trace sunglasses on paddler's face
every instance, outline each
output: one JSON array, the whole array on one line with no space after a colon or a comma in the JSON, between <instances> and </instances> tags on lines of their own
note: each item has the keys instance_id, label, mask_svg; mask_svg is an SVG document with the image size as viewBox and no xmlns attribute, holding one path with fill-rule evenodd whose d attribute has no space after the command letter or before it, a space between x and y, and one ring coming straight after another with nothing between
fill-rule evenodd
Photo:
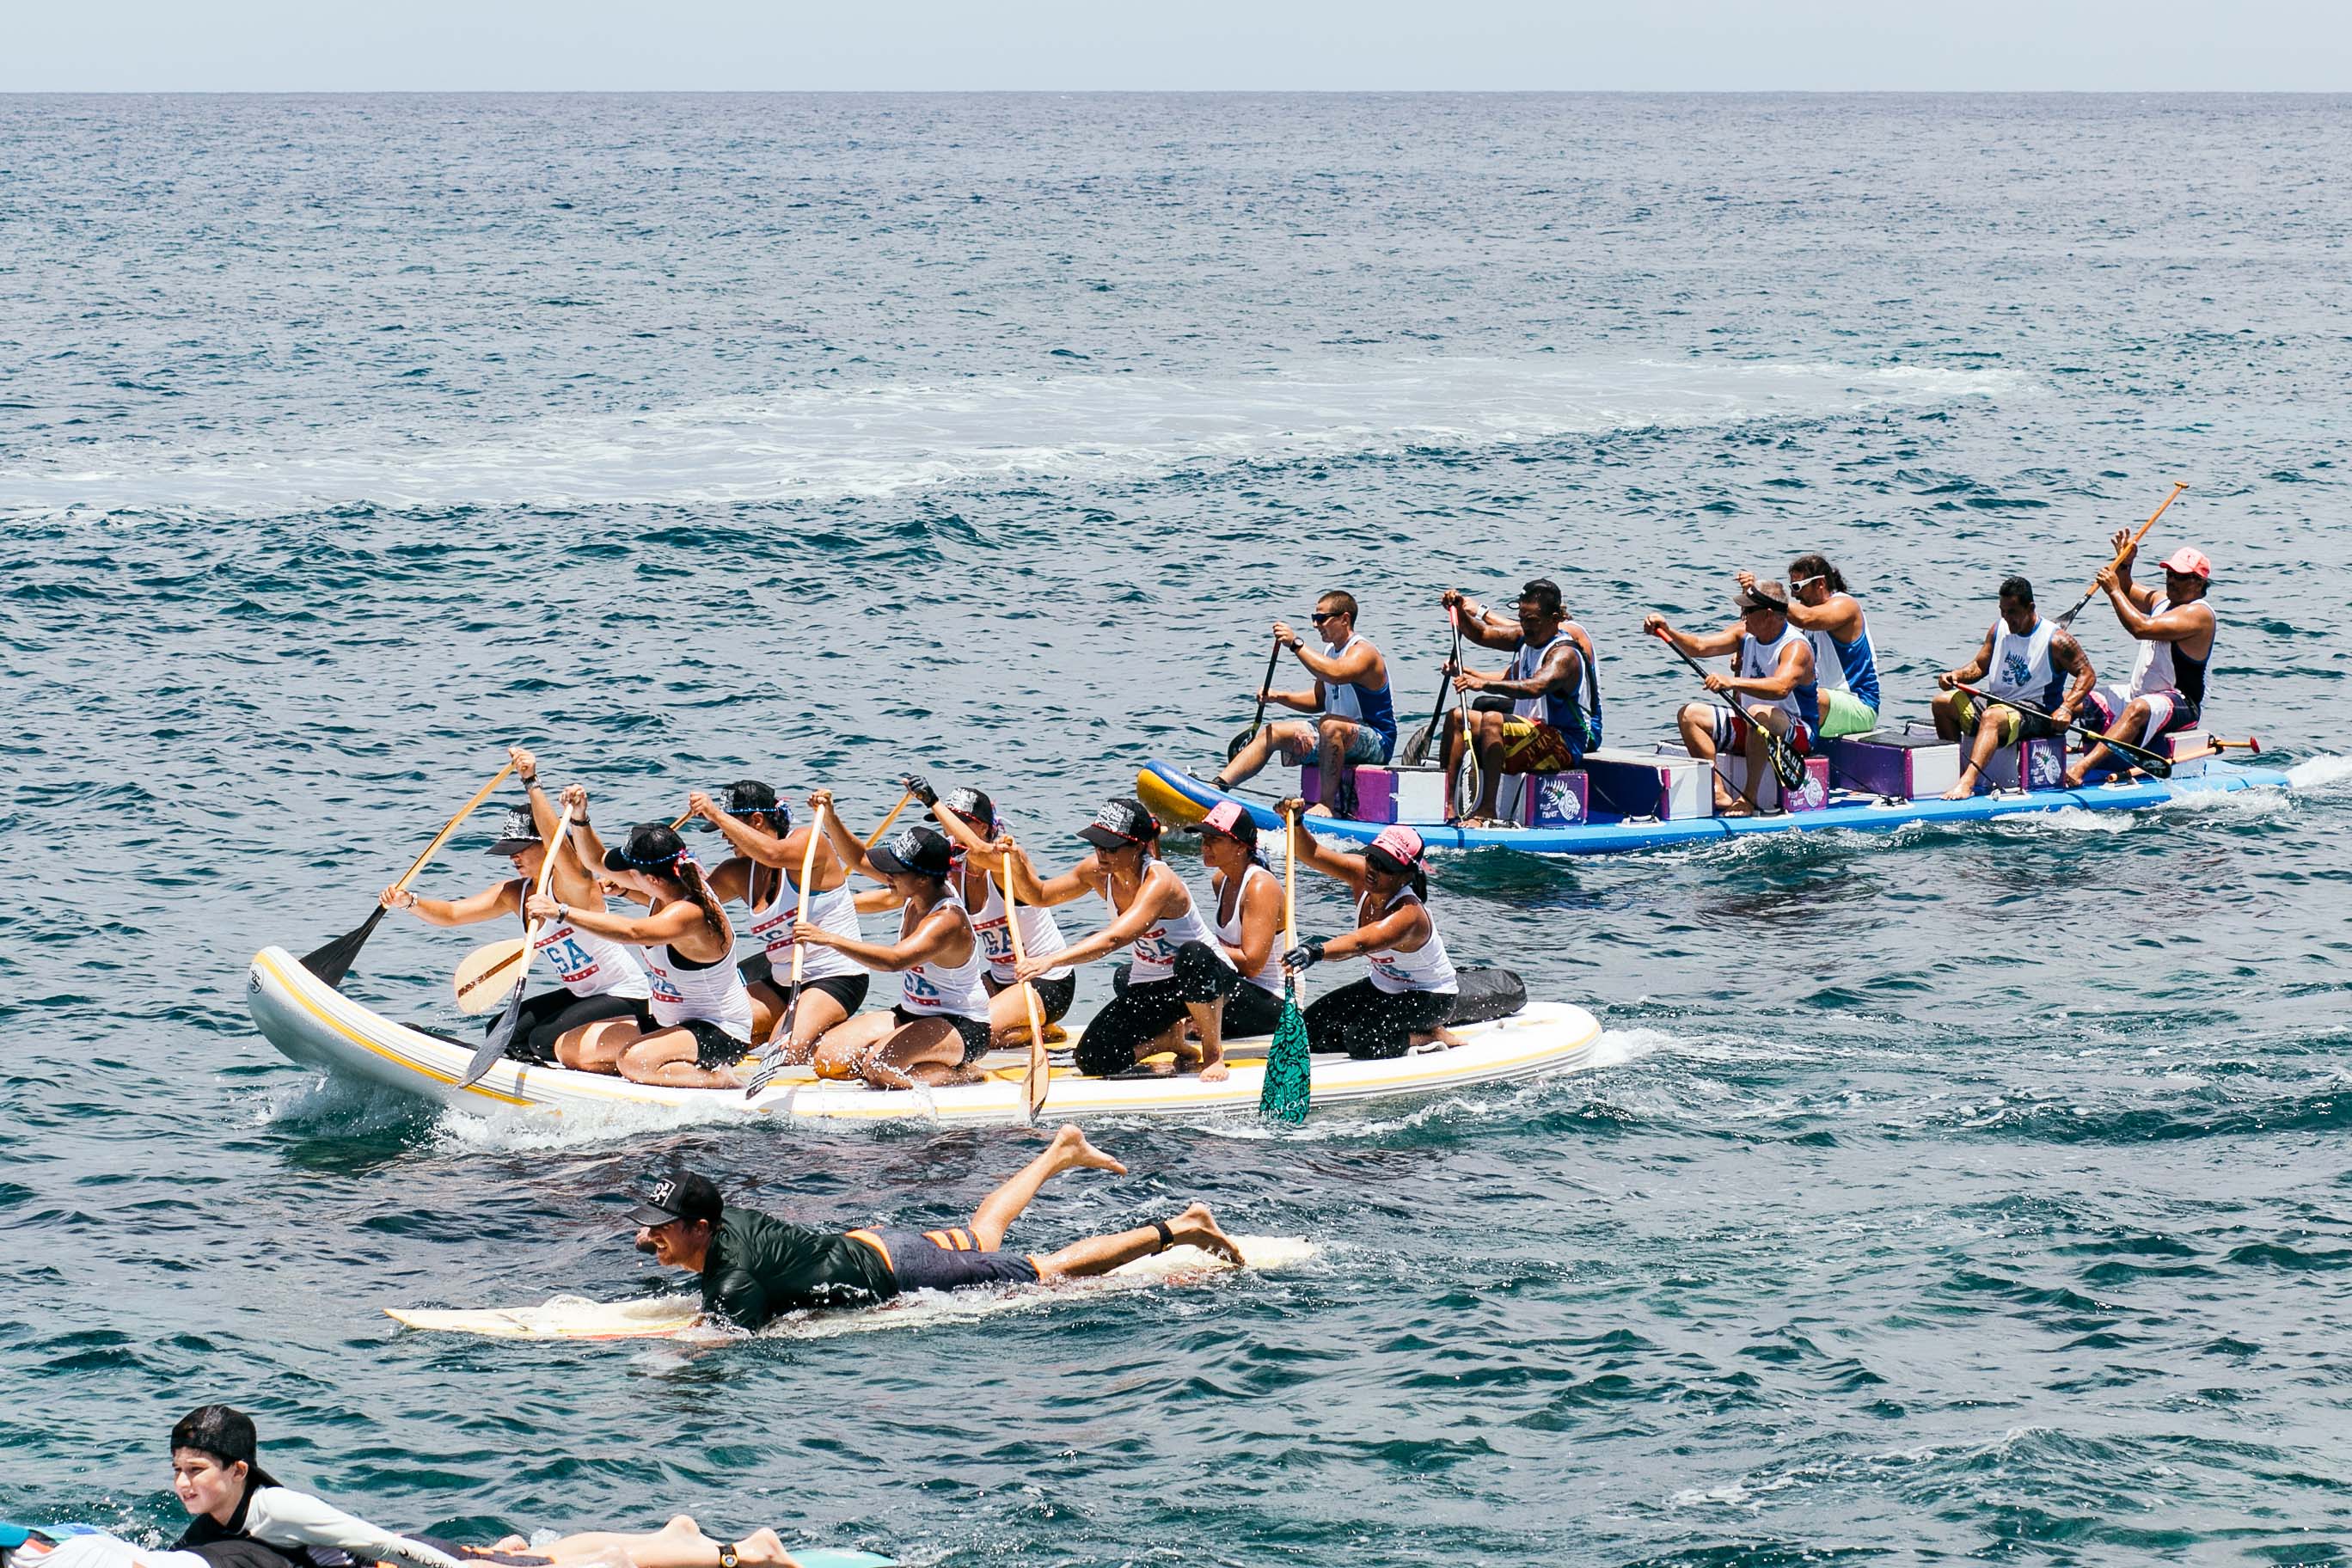
<instances>
[{"instance_id":1,"label":"sunglasses on paddler's face","mask_svg":"<svg viewBox=\"0 0 2352 1568\"><path fill-rule=\"evenodd\" d=\"M1318 612L1310 613L1309 619L1311 624L1320 626L1332 619L1340 618L1343 612Z\"/></svg>"}]
</instances>

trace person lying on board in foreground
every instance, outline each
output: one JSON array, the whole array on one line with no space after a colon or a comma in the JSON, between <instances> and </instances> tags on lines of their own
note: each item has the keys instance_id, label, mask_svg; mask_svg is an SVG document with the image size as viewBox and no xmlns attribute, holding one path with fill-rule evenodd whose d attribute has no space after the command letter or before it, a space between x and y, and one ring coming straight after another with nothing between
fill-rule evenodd
<instances>
[{"instance_id":1,"label":"person lying on board in foreground","mask_svg":"<svg viewBox=\"0 0 2352 1568\"><path fill-rule=\"evenodd\" d=\"M731 1543L709 1538L690 1516L679 1515L658 1531L635 1533L604 1531L576 1533L535 1545L520 1536L509 1536L488 1546L461 1544L423 1535L407 1538L443 1550L463 1565L494 1564L503 1568L801 1568L773 1530L764 1528ZM0 1525L0 1568L288 1568L291 1557L278 1548L248 1541L217 1542L200 1551L150 1549L100 1531L57 1526L50 1531ZM390 1568L395 1560L350 1557L339 1552L332 1554L360 1568L370 1561Z\"/></svg>"},{"instance_id":2,"label":"person lying on board in foreground","mask_svg":"<svg viewBox=\"0 0 2352 1568\"><path fill-rule=\"evenodd\" d=\"M588 819L588 795L577 783L564 790L562 800L572 811L572 839L584 862L601 867L611 887L648 905L642 916L573 908L559 898L533 895L526 909L532 918L567 921L587 931L636 946L649 979L652 1027L620 1020L594 1023L563 1035L555 1047L561 1064L581 1070L620 1075L635 1082L685 1088L740 1087L732 1067L751 1051L753 1014L748 989L733 960L734 931L709 879L677 833L663 822L637 824L623 846L606 850Z\"/></svg>"},{"instance_id":3,"label":"person lying on board in foreground","mask_svg":"<svg viewBox=\"0 0 2352 1568\"><path fill-rule=\"evenodd\" d=\"M897 942L877 944L805 921L796 928L797 940L837 952L866 969L901 976L900 997L891 1012L862 1015L829 1032L815 1056L814 1068L821 1079L862 1080L873 1089L898 1089L973 1081L968 1068L990 1048L990 1000L982 984L987 957L969 912L950 887L954 858L947 838L933 829L909 826L868 851L831 808L830 791L811 794L835 853L852 868L884 885L887 892L860 898L860 909L901 910Z\"/></svg>"},{"instance_id":4,"label":"person lying on board in foreground","mask_svg":"<svg viewBox=\"0 0 2352 1568\"><path fill-rule=\"evenodd\" d=\"M1786 740L1800 755L1811 754L1819 740L1820 714L1816 669L1811 641L1788 620L1789 597L1780 582L1765 582L1739 589L1734 599L1741 619L1717 633L1694 634L1674 630L1662 614L1651 613L1643 621L1645 633L1663 636L1693 658L1734 657L1734 675L1707 674L1706 689L1733 701L1729 708L1696 700L1683 707L1677 719L1687 753L1712 762L1724 747L1741 749L1747 762L1745 791L1736 797L1719 771L1712 781L1717 816L1749 816L1760 810L1757 795L1764 779L1773 776L1759 726Z\"/></svg>"},{"instance_id":5,"label":"person lying on board in foreground","mask_svg":"<svg viewBox=\"0 0 2352 1568\"><path fill-rule=\"evenodd\" d=\"M1876 727L1881 698L1874 647L1866 616L1838 569L1823 555L1813 552L1797 556L1789 565L1789 619L1806 635L1812 647L1822 710L1821 736L1823 740L1866 732ZM1740 590L1753 589L1758 579L1744 570L1736 575Z\"/></svg>"},{"instance_id":6,"label":"person lying on board in foreground","mask_svg":"<svg viewBox=\"0 0 2352 1568\"><path fill-rule=\"evenodd\" d=\"M540 933L534 946L562 984L524 999L507 1056L545 1065L556 1062L555 1044L564 1034L602 1020L624 1020L642 1029L653 1027L647 977L631 949L567 921L551 921ZM529 793L529 809L511 812L488 853L509 858L518 875L459 900L427 900L399 887L387 888L379 899L385 908L406 910L435 926L457 927L510 915L530 924L523 906L549 853L545 842L560 824L560 816L540 787L536 759L527 749L514 747L509 756ZM594 880L569 844L558 845L549 890L569 908L602 911L606 904ZM500 994L511 991L513 969L507 969ZM499 1018L494 1010L485 1028L495 1027Z\"/></svg>"},{"instance_id":7,"label":"person lying on board in foreground","mask_svg":"<svg viewBox=\"0 0 2352 1568\"><path fill-rule=\"evenodd\" d=\"M1456 590L1446 589L1440 601L1458 617L1464 637L1482 647L1515 650L1508 667L1497 675L1463 668L1454 673L1456 690L1509 699L1509 712L1479 710L1467 715L1468 735L1459 720L1444 723L1444 767L1446 820L1456 821L1455 780L1465 744L1475 750L1481 780L1480 799L1458 822L1468 828L1492 826L1503 774L1556 773L1579 767L1586 752L1600 743L1599 694L1590 636L1565 617L1559 588L1550 579L1535 579L1523 587L1513 621L1497 618Z\"/></svg>"},{"instance_id":8,"label":"person lying on board in foreground","mask_svg":"<svg viewBox=\"0 0 2352 1568\"><path fill-rule=\"evenodd\" d=\"M1253 690L1249 696L1313 716L1265 725L1233 756L1212 782L1227 792L1262 772L1276 750L1295 765L1313 757L1319 761L1323 799L1339 816L1352 816L1356 808L1346 764L1386 764L1395 746L1396 727L1389 672L1384 656L1355 629L1359 608L1356 598L1342 590L1321 595L1310 618L1323 645L1319 652L1309 650L1304 639L1286 622L1275 621L1272 634L1315 679L1311 689L1298 691Z\"/></svg>"},{"instance_id":9,"label":"person lying on board in foreground","mask_svg":"<svg viewBox=\"0 0 2352 1568\"><path fill-rule=\"evenodd\" d=\"M1943 795L1947 800L1968 799L1976 793L1984 767L1998 748L2063 732L2063 726L2074 720L2095 685L2096 674L2091 659L2066 628L2038 615L2031 582L2014 574L2000 584L1998 615L1970 661L1936 678L1939 689L1932 703L1933 717L1939 738L1948 742L1968 741L1967 755L1956 784ZM1988 703L1955 687L1976 686L1995 699ZM2052 716L2048 719L2007 705L2008 699L2022 702Z\"/></svg>"},{"instance_id":10,"label":"person lying on board in foreground","mask_svg":"<svg viewBox=\"0 0 2352 1568\"><path fill-rule=\"evenodd\" d=\"M1032 981L1021 981L1003 889L1006 856L1019 853L998 845L999 814L990 795L975 788L961 787L941 797L924 779L909 775L904 787L926 806L957 848L957 866L952 884L971 914L985 952L991 1043L1002 1047L1025 1037L1031 1022L1024 990L1034 994L1040 1019L1048 1026L1065 1017L1075 1001L1078 971L1066 962L1052 965ZM1068 942L1050 910L1023 902L1018 909L1023 955L1052 961Z\"/></svg>"},{"instance_id":11,"label":"person lying on board in foreground","mask_svg":"<svg viewBox=\"0 0 2352 1568\"><path fill-rule=\"evenodd\" d=\"M2163 562L2164 592L2135 585L2131 572L2137 550L2128 529L2114 535L2117 556L2096 575L2125 630L2140 643L2129 683L2095 688L2086 700L2108 739L2147 747L2161 736L2197 726L2207 694L2208 668L2218 633L2218 621L2207 599L2212 570L2209 557L2192 547L2182 547ZM2078 788L2090 773L2116 757L2105 743L2095 743L2063 773L2064 787Z\"/></svg>"},{"instance_id":12,"label":"person lying on board in foreground","mask_svg":"<svg viewBox=\"0 0 2352 1568\"><path fill-rule=\"evenodd\" d=\"M945 1290L1095 1276L1178 1246L1192 1245L1239 1266L1243 1257L1204 1205L1194 1203L1165 1221L1113 1235L1092 1237L1043 1256L1001 1252L1004 1234L1049 1179L1079 1166L1123 1174L1126 1167L1090 1144L1076 1126L1065 1125L1036 1157L982 1200L965 1226L929 1231L893 1228L824 1232L725 1202L713 1183L693 1173L664 1179L628 1217L637 1227L635 1244L663 1265L699 1274L704 1313L754 1331L787 1311L870 1305L914 1289Z\"/></svg>"},{"instance_id":13,"label":"person lying on board in foreground","mask_svg":"<svg viewBox=\"0 0 2352 1568\"><path fill-rule=\"evenodd\" d=\"M1294 975L1326 959L1366 956L1370 974L1312 1001L1304 1014L1311 1051L1342 1052L1356 1059L1391 1059L1422 1045L1462 1043L1445 1027L1458 1001L1457 973L1428 907L1424 845L1418 832L1402 824L1386 826L1360 854L1336 851L1319 844L1297 819L1300 802L1293 799L1277 807L1290 824L1290 847L1299 864L1347 884L1356 893L1356 928L1336 938L1310 937L1284 954L1284 965Z\"/></svg>"},{"instance_id":14,"label":"person lying on board in foreground","mask_svg":"<svg viewBox=\"0 0 2352 1568\"><path fill-rule=\"evenodd\" d=\"M1080 834L1094 852L1052 879L1038 880L1024 856L1009 858L1021 902L1055 908L1091 892L1103 896L1112 913L1110 923L1049 957L1033 954L1015 972L1023 979L1036 979L1056 964L1084 964L1132 943L1129 984L1089 1021L1074 1048L1074 1062L1087 1076L1105 1076L1132 1070L1140 1057L1168 1047L1165 1037L1189 1016L1199 1037L1198 1070L1202 1081L1221 1081L1229 1076L1223 1051L1224 1001L1240 982L1240 974L1201 915L1182 878L1156 855L1161 825L1131 796L1108 801ZM1176 1036L1180 1057L1191 1053Z\"/></svg>"},{"instance_id":15,"label":"person lying on board in foreground","mask_svg":"<svg viewBox=\"0 0 2352 1568\"><path fill-rule=\"evenodd\" d=\"M752 1005L754 1042L779 1041L781 1060L795 1065L811 1061L823 1037L857 1013L870 987L870 974L844 953L813 945L801 958L801 987L791 1021L782 1016L793 972L793 933L801 905L800 868L815 839L806 915L813 923L853 939L861 938L856 902L845 869L814 826L793 828L790 810L765 783L745 779L729 786L724 809L701 790L688 795L688 811L714 826L738 853L710 872L710 885L722 902L740 899L750 911L742 935L755 951L740 965Z\"/></svg>"}]
</instances>

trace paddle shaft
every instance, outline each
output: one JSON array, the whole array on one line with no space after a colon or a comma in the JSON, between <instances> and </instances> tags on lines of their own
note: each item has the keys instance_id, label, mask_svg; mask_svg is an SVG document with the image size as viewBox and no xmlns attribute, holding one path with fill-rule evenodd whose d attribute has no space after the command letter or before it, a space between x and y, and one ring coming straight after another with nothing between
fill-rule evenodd
<instances>
[{"instance_id":1,"label":"paddle shaft","mask_svg":"<svg viewBox=\"0 0 2352 1568\"><path fill-rule=\"evenodd\" d=\"M1283 645L1278 636L1273 642L1260 689L1251 729L1252 738L1262 729L1272 679Z\"/></svg>"},{"instance_id":2,"label":"paddle shaft","mask_svg":"<svg viewBox=\"0 0 2352 1568\"><path fill-rule=\"evenodd\" d=\"M538 939L546 926L545 921L527 921L521 961L504 1012L487 1032L458 1087L465 1088L478 1080L502 1056L517 1027L531 960ZM567 803L562 809L552 844L544 849L542 866L531 891L543 898L550 885L556 860L567 838L572 818L572 807ZM524 911L528 915L528 898Z\"/></svg>"},{"instance_id":3,"label":"paddle shaft","mask_svg":"<svg viewBox=\"0 0 2352 1568\"><path fill-rule=\"evenodd\" d=\"M1051 1079L1041 1007L1034 984L1025 980L1015 981L1022 988L1030 1026L1030 1039L1024 1098L1029 1121L1034 1123L1041 1113ZM1017 900L1008 858L1015 850L1008 836L1005 853L1008 860L1000 882L1006 909L1007 929L1016 966L1025 963L1025 946L1021 930Z\"/></svg>"},{"instance_id":4,"label":"paddle shaft","mask_svg":"<svg viewBox=\"0 0 2352 1568\"><path fill-rule=\"evenodd\" d=\"M1296 814L1285 814L1284 942L1286 952L1297 947L1295 900L1297 855L1295 838L1298 825ZM1302 974L1287 976L1297 996L1303 996L1304 983Z\"/></svg>"},{"instance_id":5,"label":"paddle shaft","mask_svg":"<svg viewBox=\"0 0 2352 1568\"><path fill-rule=\"evenodd\" d=\"M806 921L813 885L814 865L819 841L823 835L825 808L820 805L813 816L802 860L795 925ZM789 1050L794 1040L795 1010L803 975L806 945L794 937L789 986L780 1023Z\"/></svg>"},{"instance_id":6,"label":"paddle shaft","mask_svg":"<svg viewBox=\"0 0 2352 1568\"><path fill-rule=\"evenodd\" d=\"M2110 563L2110 567L2119 567L2128 552L2134 551L2177 497L2188 488L2185 482L2176 482L2173 489L2135 534L2124 550L2117 552ZM2099 592L2100 585L2095 577L2076 604L2057 619L2059 626L2070 628L2074 620Z\"/></svg>"},{"instance_id":7,"label":"paddle shaft","mask_svg":"<svg viewBox=\"0 0 2352 1568\"><path fill-rule=\"evenodd\" d=\"M1802 764L1782 739L1742 712L1733 692L1721 694L1733 714L1747 722L1754 731L1762 736L1775 773L1785 790L1793 789L1803 773ZM1655 635L1705 681L1709 673L1694 657L1677 644L1662 627Z\"/></svg>"},{"instance_id":8,"label":"paddle shaft","mask_svg":"<svg viewBox=\"0 0 2352 1568\"><path fill-rule=\"evenodd\" d=\"M483 804L513 770L513 763L509 762L448 820L394 886L395 889L405 889L467 817Z\"/></svg>"},{"instance_id":9,"label":"paddle shaft","mask_svg":"<svg viewBox=\"0 0 2352 1568\"><path fill-rule=\"evenodd\" d=\"M2168 773L2173 760L2153 751L2127 742L2107 739L2103 732L2076 721L2062 721L2055 715L2015 699L1996 697L1973 686L1955 681L1952 688L1990 704L2004 706L2090 738L2111 748L2145 760L2151 769L2161 776Z\"/></svg>"},{"instance_id":10,"label":"paddle shaft","mask_svg":"<svg viewBox=\"0 0 2352 1568\"><path fill-rule=\"evenodd\" d=\"M1454 689L1454 680L1459 670L1463 637L1458 609L1449 609L1448 616L1453 627L1453 647L1427 729L1434 735L1443 718L1447 697Z\"/></svg>"},{"instance_id":11,"label":"paddle shaft","mask_svg":"<svg viewBox=\"0 0 2352 1568\"><path fill-rule=\"evenodd\" d=\"M916 797L910 790L902 795L901 799L887 815L872 834L863 840L864 847L869 851L877 844L909 802Z\"/></svg>"},{"instance_id":12,"label":"paddle shaft","mask_svg":"<svg viewBox=\"0 0 2352 1568\"><path fill-rule=\"evenodd\" d=\"M300 963L330 987L339 986L358 953L384 917L386 907L380 900L360 926L305 955ZM510 760L446 822L393 887L395 890L405 889L458 827L496 789L514 769Z\"/></svg>"}]
</instances>

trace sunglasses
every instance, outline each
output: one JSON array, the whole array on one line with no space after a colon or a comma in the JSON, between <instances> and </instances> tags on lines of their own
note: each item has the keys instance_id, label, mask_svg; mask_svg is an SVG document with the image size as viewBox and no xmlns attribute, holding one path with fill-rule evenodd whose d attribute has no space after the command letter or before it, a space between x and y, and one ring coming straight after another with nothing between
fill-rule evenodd
<instances>
[{"instance_id":1,"label":"sunglasses","mask_svg":"<svg viewBox=\"0 0 2352 1568\"><path fill-rule=\"evenodd\" d=\"M1340 618L1343 612L1312 612L1309 616L1310 623L1319 626L1332 619Z\"/></svg>"}]
</instances>

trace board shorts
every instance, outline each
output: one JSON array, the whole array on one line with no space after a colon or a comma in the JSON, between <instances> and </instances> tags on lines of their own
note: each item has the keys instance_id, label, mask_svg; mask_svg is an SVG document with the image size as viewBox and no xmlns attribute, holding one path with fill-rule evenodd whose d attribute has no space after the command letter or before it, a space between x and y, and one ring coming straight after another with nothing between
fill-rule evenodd
<instances>
[{"instance_id":1,"label":"board shorts","mask_svg":"<svg viewBox=\"0 0 2352 1568\"><path fill-rule=\"evenodd\" d=\"M1821 691L1822 722L1819 729L1822 740L1866 732L1877 727L1877 710L1864 703L1848 689L1833 689Z\"/></svg>"},{"instance_id":2,"label":"board shorts","mask_svg":"<svg viewBox=\"0 0 2352 1568\"><path fill-rule=\"evenodd\" d=\"M2125 739L2143 746L2164 735L2195 727L2200 720L2200 706L2179 692L2151 691L2142 693L2137 700L2147 705L2148 721L2139 735ZM2084 706L2096 716L2095 727L2103 731L2113 729L2131 701L2121 686L2099 686L2089 694Z\"/></svg>"},{"instance_id":3,"label":"board shorts","mask_svg":"<svg viewBox=\"0 0 2352 1568\"><path fill-rule=\"evenodd\" d=\"M1340 721L1356 726L1343 757L1344 761L1352 763L1380 765L1389 761L1394 739L1359 721ZM1283 748L1285 757L1295 763L1302 763L1320 752L1322 728L1329 716L1318 716L1303 721L1314 731L1317 738L1313 745L1304 751L1296 751L1286 746Z\"/></svg>"},{"instance_id":4,"label":"board shorts","mask_svg":"<svg viewBox=\"0 0 2352 1568\"><path fill-rule=\"evenodd\" d=\"M1718 751L1745 752L1752 724L1745 712L1720 706L1714 708L1713 735ZM1818 737L1813 727L1791 714L1791 721L1787 742L1799 756L1811 755Z\"/></svg>"},{"instance_id":5,"label":"board shorts","mask_svg":"<svg viewBox=\"0 0 2352 1568\"><path fill-rule=\"evenodd\" d=\"M2021 740L2044 738L2054 732L2050 721L2036 715L2026 714L1996 700L1991 707L1996 724L1996 743L2001 746L2017 744ZM1964 731L1973 732L1978 723L1980 706L1979 700L1967 692L1957 694L1953 708L1954 715Z\"/></svg>"},{"instance_id":6,"label":"board shorts","mask_svg":"<svg viewBox=\"0 0 2352 1568\"><path fill-rule=\"evenodd\" d=\"M1499 766L1501 773L1545 773L1573 770L1581 763L1581 752L1562 731L1551 725L1515 717L1504 720L1500 730L1501 752Z\"/></svg>"},{"instance_id":7,"label":"board shorts","mask_svg":"<svg viewBox=\"0 0 2352 1568\"><path fill-rule=\"evenodd\" d=\"M1041 978L1028 983L1037 994L1041 1016L1045 1023L1052 1024L1064 1018L1074 1002L1078 973L1074 969L1059 978ZM990 983L992 996L1013 988L995 982L992 979Z\"/></svg>"},{"instance_id":8,"label":"board shorts","mask_svg":"<svg viewBox=\"0 0 2352 1568\"><path fill-rule=\"evenodd\" d=\"M961 1039L963 1050L961 1063L966 1066L976 1060L990 1048L991 1028L987 1019L972 1019L957 1015L912 1013L901 1005L892 1009L892 1016L896 1024L902 1028L926 1017L940 1019L952 1025Z\"/></svg>"},{"instance_id":9,"label":"board shorts","mask_svg":"<svg viewBox=\"0 0 2352 1568\"><path fill-rule=\"evenodd\" d=\"M1041 1280L1040 1269L1030 1256L981 1249L969 1230L959 1227L928 1232L899 1228L850 1230L848 1237L874 1249L883 1258L901 1291L925 1289L946 1291L974 1287L1013 1283L1033 1284Z\"/></svg>"}]
</instances>

